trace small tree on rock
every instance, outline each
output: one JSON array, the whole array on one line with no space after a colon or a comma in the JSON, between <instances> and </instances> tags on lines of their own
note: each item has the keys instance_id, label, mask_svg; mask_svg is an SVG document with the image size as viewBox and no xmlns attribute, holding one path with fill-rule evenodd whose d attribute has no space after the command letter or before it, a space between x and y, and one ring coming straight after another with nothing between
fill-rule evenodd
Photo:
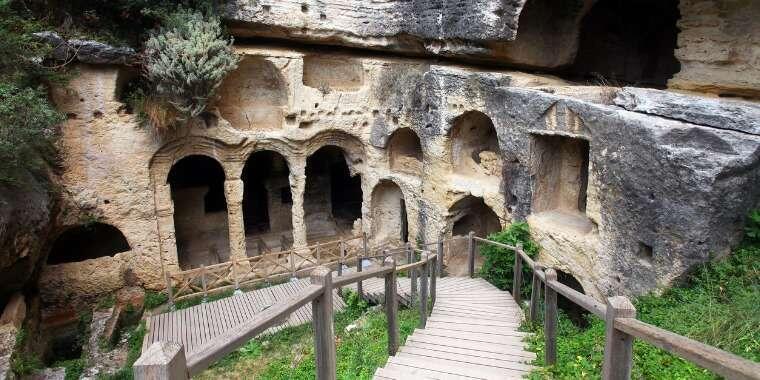
<instances>
[{"instance_id":1,"label":"small tree on rock","mask_svg":"<svg viewBox=\"0 0 760 380\"><path fill-rule=\"evenodd\" d=\"M205 109L224 77L237 67L239 59L232 50L232 40L226 40L223 35L219 19L215 17L206 18L197 11L181 10L169 17L159 32L151 36L146 43L145 75L153 87L155 97L168 103L178 111L180 118L186 120L200 115Z\"/></svg>"}]
</instances>

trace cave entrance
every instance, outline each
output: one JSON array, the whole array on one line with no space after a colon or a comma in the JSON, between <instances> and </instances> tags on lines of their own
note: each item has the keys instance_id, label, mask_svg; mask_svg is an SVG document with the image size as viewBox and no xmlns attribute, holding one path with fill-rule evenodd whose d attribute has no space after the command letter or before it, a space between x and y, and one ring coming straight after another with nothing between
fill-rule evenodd
<instances>
[{"instance_id":1,"label":"cave entrance","mask_svg":"<svg viewBox=\"0 0 760 380\"><path fill-rule=\"evenodd\" d=\"M468 196L456 202L449 210L449 218L451 225L452 236L467 236L471 230L476 236L485 237L502 229L500 220L495 212L479 197ZM457 239L452 241L449 251L459 253L451 255L446 263L448 275L456 276L464 276L468 274L467 251L467 239ZM476 250L475 263L477 267L482 265L483 260L479 252Z\"/></svg>"},{"instance_id":2,"label":"cave entrance","mask_svg":"<svg viewBox=\"0 0 760 380\"><path fill-rule=\"evenodd\" d=\"M179 264L182 269L188 269L202 265L208 265L227 261L229 257L229 241L227 207L224 189L225 174L221 164L210 157L199 155L191 155L180 160L172 166L168 176L174 207L174 220Z\"/></svg>"},{"instance_id":3,"label":"cave entrance","mask_svg":"<svg viewBox=\"0 0 760 380\"><path fill-rule=\"evenodd\" d=\"M614 82L630 83L666 87L668 79L680 70L680 64L674 54L677 44L678 27L677 22L680 17L677 0L642 0L638 1L616 0L599 0L582 20L579 45L575 61L570 68L572 74L588 78L601 76Z\"/></svg>"},{"instance_id":4,"label":"cave entrance","mask_svg":"<svg viewBox=\"0 0 760 380\"><path fill-rule=\"evenodd\" d=\"M490 117L478 111L469 111L455 118L450 138L450 153L453 171L459 174L468 176L479 175L484 177L501 176L501 169L502 163L496 131Z\"/></svg>"},{"instance_id":5,"label":"cave entrance","mask_svg":"<svg viewBox=\"0 0 760 380\"><path fill-rule=\"evenodd\" d=\"M486 205L481 197L467 196L454 204L451 208L449 213L453 222L452 229L453 236L467 236L471 230L476 236L485 237L492 233L501 231L501 224L497 215L490 207Z\"/></svg>"},{"instance_id":6,"label":"cave entrance","mask_svg":"<svg viewBox=\"0 0 760 380\"><path fill-rule=\"evenodd\" d=\"M287 162L281 154L271 151L260 151L252 154L247 160L242 173L242 180L244 184L244 191L242 204L246 238L247 255L252 256L268 252L275 252L289 249L292 245L292 217L291 213L292 197L289 181L289 170Z\"/></svg>"},{"instance_id":7,"label":"cave entrance","mask_svg":"<svg viewBox=\"0 0 760 380\"><path fill-rule=\"evenodd\" d=\"M588 318L589 312L582 307L576 304L562 295L558 293L557 303L557 307L565 313L574 325L581 328L585 328L589 326ZM557 280L564 285L569 287L583 294L586 294L580 282L572 275L557 269Z\"/></svg>"},{"instance_id":8,"label":"cave entrance","mask_svg":"<svg viewBox=\"0 0 760 380\"><path fill-rule=\"evenodd\" d=\"M551 136L533 135L532 156L534 169L537 173L535 182L532 209L534 213L549 211L560 211L572 214L585 214L586 207L589 170L589 144L586 140L561 136Z\"/></svg>"},{"instance_id":9,"label":"cave entrance","mask_svg":"<svg viewBox=\"0 0 760 380\"><path fill-rule=\"evenodd\" d=\"M352 233L354 222L361 217L362 192L361 185L361 178L359 174L351 175L343 149L336 146L324 146L308 157L306 168L306 185L304 199L304 207L308 241L315 241L338 236L348 236Z\"/></svg>"},{"instance_id":10,"label":"cave entrance","mask_svg":"<svg viewBox=\"0 0 760 380\"><path fill-rule=\"evenodd\" d=\"M118 253L129 251L130 247L123 233L117 228L111 225L102 223L92 223L73 227L66 230L56 239L47 260L47 264L59 264L76 262L103 257L113 256Z\"/></svg>"},{"instance_id":11,"label":"cave entrance","mask_svg":"<svg viewBox=\"0 0 760 380\"><path fill-rule=\"evenodd\" d=\"M394 131L390 138L388 144L389 160L391 169L409 173L419 175L422 168L423 155L419 138L415 132L408 128L404 128Z\"/></svg>"},{"instance_id":12,"label":"cave entrance","mask_svg":"<svg viewBox=\"0 0 760 380\"><path fill-rule=\"evenodd\" d=\"M403 193L397 184L389 180L382 180L374 188L372 194L372 236L378 242L408 242L408 224L405 199Z\"/></svg>"}]
</instances>

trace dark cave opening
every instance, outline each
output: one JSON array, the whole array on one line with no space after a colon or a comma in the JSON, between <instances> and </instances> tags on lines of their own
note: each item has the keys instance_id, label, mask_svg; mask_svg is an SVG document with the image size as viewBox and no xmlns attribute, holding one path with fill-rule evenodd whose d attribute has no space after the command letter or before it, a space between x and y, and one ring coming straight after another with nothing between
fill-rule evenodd
<instances>
[{"instance_id":1,"label":"dark cave opening","mask_svg":"<svg viewBox=\"0 0 760 380\"><path fill-rule=\"evenodd\" d=\"M227 261L229 254L229 239L226 198L224 189L225 173L220 163L212 158L200 155L192 155L182 159L175 163L169 173L167 181L170 185L174 207L174 219L179 265L184 269Z\"/></svg>"},{"instance_id":2,"label":"dark cave opening","mask_svg":"<svg viewBox=\"0 0 760 380\"><path fill-rule=\"evenodd\" d=\"M345 152L337 146L324 146L307 158L306 173L306 184L304 204L307 226L307 235L311 237L332 236L351 229L355 220L361 218L362 191L361 186L361 176L357 174L352 177L345 156ZM327 216L333 222L332 226L326 225L324 219L320 220L320 215ZM336 231L330 232L331 226Z\"/></svg>"},{"instance_id":3,"label":"dark cave opening","mask_svg":"<svg viewBox=\"0 0 760 380\"><path fill-rule=\"evenodd\" d=\"M645 0L637 1L615 0L601 0L595 4L582 20L578 50L574 63L568 69L569 74L609 85L636 84L665 87L669 79L680 70L680 63L674 55L677 44L678 29L677 24L680 14L677 0Z\"/></svg>"},{"instance_id":4,"label":"dark cave opening","mask_svg":"<svg viewBox=\"0 0 760 380\"><path fill-rule=\"evenodd\" d=\"M95 258L111 256L121 252L129 251L130 247L123 233L117 227L102 223L92 223L76 226L71 228L62 233L56 240L50 253L47 260L47 264L59 264L82 261Z\"/></svg>"},{"instance_id":5,"label":"dark cave opening","mask_svg":"<svg viewBox=\"0 0 760 380\"><path fill-rule=\"evenodd\" d=\"M558 293L557 303L557 307L565 313L574 325L580 328L585 328L589 326L587 318L589 316L589 312L582 307L576 304L562 295ZM585 291L579 281L572 275L557 269L557 280L561 283L585 295Z\"/></svg>"}]
</instances>

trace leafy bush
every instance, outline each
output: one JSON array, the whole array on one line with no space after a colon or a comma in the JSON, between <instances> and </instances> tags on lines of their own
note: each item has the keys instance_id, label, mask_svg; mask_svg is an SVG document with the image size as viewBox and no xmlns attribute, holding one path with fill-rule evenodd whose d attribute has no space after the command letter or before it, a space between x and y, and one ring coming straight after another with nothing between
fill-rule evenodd
<instances>
[{"instance_id":1,"label":"leafy bush","mask_svg":"<svg viewBox=\"0 0 760 380\"><path fill-rule=\"evenodd\" d=\"M50 143L54 135L54 126L63 120L63 116L50 105L45 95L42 91L30 88L19 88L13 85L0 83L0 163L0 182L13 183L18 181L18 174L21 169L36 170L40 169L44 161L43 156L50 156L54 151Z\"/></svg>"},{"instance_id":2,"label":"leafy bush","mask_svg":"<svg viewBox=\"0 0 760 380\"><path fill-rule=\"evenodd\" d=\"M214 17L206 18L197 11L181 10L167 18L161 31L150 37L146 43L146 77L153 85L156 96L167 101L180 113L182 118L191 118L200 115L204 110L224 77L237 66L239 59L234 53L231 47L232 42L223 38L219 19Z\"/></svg>"},{"instance_id":3,"label":"leafy bush","mask_svg":"<svg viewBox=\"0 0 760 380\"><path fill-rule=\"evenodd\" d=\"M485 279L492 284L502 290L511 290L513 285L514 257L514 251L498 247L488 244L480 244L480 253L484 259L480 274ZM487 239L514 246L518 243L523 243L523 249L528 256L533 257L538 253L539 248L537 244L531 240L528 224L524 222L521 222L512 224L503 231L489 235ZM521 293L526 296L530 294L530 280L524 280L532 278L532 272L525 264L523 267L523 284Z\"/></svg>"},{"instance_id":4,"label":"leafy bush","mask_svg":"<svg viewBox=\"0 0 760 380\"><path fill-rule=\"evenodd\" d=\"M760 242L760 210L754 210L749 213L746 224L745 228L746 236L747 240L757 243Z\"/></svg>"},{"instance_id":5,"label":"leafy bush","mask_svg":"<svg viewBox=\"0 0 760 380\"><path fill-rule=\"evenodd\" d=\"M153 309L167 302L168 298L167 294L163 292L158 292L149 290L145 292L144 304L144 308L147 310Z\"/></svg>"},{"instance_id":6,"label":"leafy bush","mask_svg":"<svg viewBox=\"0 0 760 380\"><path fill-rule=\"evenodd\" d=\"M748 234L743 244L726 258L703 265L693 272L682 285L669 289L660 296L649 295L641 297L634 301L638 318L643 321L733 353L754 361L760 361L760 314L757 307L757 301L760 297L760 243ZM540 369L531 374L531 378L550 378L575 379L600 378L605 338L605 321L595 317L589 318L590 326L585 329L578 329L564 314L560 314L557 347L557 365ZM717 379L717 375L637 339L634 345L633 372L632 379ZM537 353L536 365L543 365L544 345L542 326L526 324L525 328L535 333L529 340L530 348Z\"/></svg>"}]
</instances>

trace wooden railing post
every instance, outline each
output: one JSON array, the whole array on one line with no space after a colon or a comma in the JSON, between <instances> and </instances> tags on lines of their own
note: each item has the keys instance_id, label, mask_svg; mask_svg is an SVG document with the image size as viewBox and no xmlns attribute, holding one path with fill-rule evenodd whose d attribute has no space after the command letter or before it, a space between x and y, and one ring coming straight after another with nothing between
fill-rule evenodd
<instances>
[{"instance_id":1,"label":"wooden railing post","mask_svg":"<svg viewBox=\"0 0 760 380\"><path fill-rule=\"evenodd\" d=\"M439 267L438 262L440 256L437 256L432 259L433 261L431 266L430 283L430 290L429 290L431 301L431 309L435 305L436 299L436 290L438 271Z\"/></svg>"},{"instance_id":2,"label":"wooden railing post","mask_svg":"<svg viewBox=\"0 0 760 380\"><path fill-rule=\"evenodd\" d=\"M428 303L428 277L430 273L430 262L427 253L425 253L422 258L425 262L420 272L420 305L419 309L420 313L419 327L425 329L428 315L427 311Z\"/></svg>"},{"instance_id":3,"label":"wooden railing post","mask_svg":"<svg viewBox=\"0 0 760 380\"><path fill-rule=\"evenodd\" d=\"M174 303L174 299L173 288L170 276L167 270L164 273L167 291L168 301L171 309L173 310L175 306Z\"/></svg>"},{"instance_id":4,"label":"wooden railing post","mask_svg":"<svg viewBox=\"0 0 760 380\"><path fill-rule=\"evenodd\" d=\"M206 269L205 265L201 265L201 279L203 294L203 300L204 304L207 301L208 295L207 281L206 274Z\"/></svg>"},{"instance_id":5,"label":"wooden railing post","mask_svg":"<svg viewBox=\"0 0 760 380\"><path fill-rule=\"evenodd\" d=\"M396 265L394 257L389 257L384 260L383 266L391 268L391 271L385 275L385 308L388 332L388 352L390 356L396 355L399 343L399 334L397 318L398 307L396 291L397 287L396 282Z\"/></svg>"},{"instance_id":6,"label":"wooden railing post","mask_svg":"<svg viewBox=\"0 0 760 380\"><path fill-rule=\"evenodd\" d=\"M133 365L133 375L135 380L153 380L157 379L168 380L185 380L189 378L186 359L182 345L178 343L168 342L154 342L141 355Z\"/></svg>"},{"instance_id":7,"label":"wooden railing post","mask_svg":"<svg viewBox=\"0 0 760 380\"><path fill-rule=\"evenodd\" d=\"M240 282L237 273L238 260L233 259L231 263L232 276L233 276L235 291L234 289L234 294L241 294L242 292L240 288Z\"/></svg>"},{"instance_id":8,"label":"wooden railing post","mask_svg":"<svg viewBox=\"0 0 760 380\"><path fill-rule=\"evenodd\" d=\"M320 380L334 380L336 376L336 357L334 335L333 316L332 277L330 269L323 266L318 266L311 274L311 283L315 285L319 285L323 287L323 293L312 301L312 307L316 368L316 378Z\"/></svg>"},{"instance_id":9,"label":"wooden railing post","mask_svg":"<svg viewBox=\"0 0 760 380\"><path fill-rule=\"evenodd\" d=\"M602 380L621 380L630 379L632 366L632 356L634 337L622 331L615 329L613 321L617 318L635 318L636 314L636 310L628 298L620 296L607 298L607 303L605 319L605 343L604 358L602 376Z\"/></svg>"},{"instance_id":10,"label":"wooden railing post","mask_svg":"<svg viewBox=\"0 0 760 380\"><path fill-rule=\"evenodd\" d=\"M415 301L417 298L417 291L418 287L417 280L417 273L416 269L410 269L408 273L410 280L410 304L414 305ZM407 251L408 263L412 263L416 261L415 258L414 249L409 242L407 244Z\"/></svg>"},{"instance_id":11,"label":"wooden railing post","mask_svg":"<svg viewBox=\"0 0 760 380\"><path fill-rule=\"evenodd\" d=\"M538 321L539 307L541 287L541 281L537 272L543 270L541 266L535 265L533 269L532 284L530 304L529 315L531 322L535 323Z\"/></svg>"},{"instance_id":12,"label":"wooden railing post","mask_svg":"<svg viewBox=\"0 0 760 380\"><path fill-rule=\"evenodd\" d=\"M545 290L544 294L545 308L544 326L545 342L545 365L556 365L556 360L557 326L558 322L557 307L557 295L555 290L550 286L550 282L557 280L557 274L555 270L550 268L545 271Z\"/></svg>"},{"instance_id":13,"label":"wooden railing post","mask_svg":"<svg viewBox=\"0 0 760 380\"><path fill-rule=\"evenodd\" d=\"M519 307L521 300L522 274L522 263L523 265L522 259L518 251L522 251L522 243L517 243L516 248L514 251L514 256L513 287L512 292L513 298Z\"/></svg>"},{"instance_id":14,"label":"wooden railing post","mask_svg":"<svg viewBox=\"0 0 760 380\"><path fill-rule=\"evenodd\" d=\"M445 235L441 234L437 243L437 253L438 255L436 260L437 262L437 272L439 275L444 272L443 271L444 257L444 236Z\"/></svg>"},{"instance_id":15,"label":"wooden railing post","mask_svg":"<svg viewBox=\"0 0 760 380\"><path fill-rule=\"evenodd\" d=\"M294 278L296 277L296 273L295 258L294 250L292 247L291 250L289 252L289 257L291 273L291 277Z\"/></svg>"},{"instance_id":16,"label":"wooden railing post","mask_svg":"<svg viewBox=\"0 0 760 380\"><path fill-rule=\"evenodd\" d=\"M345 259L344 254L345 253L343 240L341 239L339 242L339 259L337 271L339 276L343 275L342 274L342 269L344 262Z\"/></svg>"},{"instance_id":17,"label":"wooden railing post","mask_svg":"<svg viewBox=\"0 0 760 380\"><path fill-rule=\"evenodd\" d=\"M368 241L366 232L363 232L362 237L363 251L363 255L357 258L357 265L356 269L358 273L363 271L363 258L369 256L368 247ZM363 285L361 280L357 284L357 292L360 298L363 298Z\"/></svg>"},{"instance_id":18,"label":"wooden railing post","mask_svg":"<svg viewBox=\"0 0 760 380\"><path fill-rule=\"evenodd\" d=\"M474 238L474 232L470 231L468 235L468 273L471 278L474 278L475 266L475 254L476 246Z\"/></svg>"}]
</instances>

